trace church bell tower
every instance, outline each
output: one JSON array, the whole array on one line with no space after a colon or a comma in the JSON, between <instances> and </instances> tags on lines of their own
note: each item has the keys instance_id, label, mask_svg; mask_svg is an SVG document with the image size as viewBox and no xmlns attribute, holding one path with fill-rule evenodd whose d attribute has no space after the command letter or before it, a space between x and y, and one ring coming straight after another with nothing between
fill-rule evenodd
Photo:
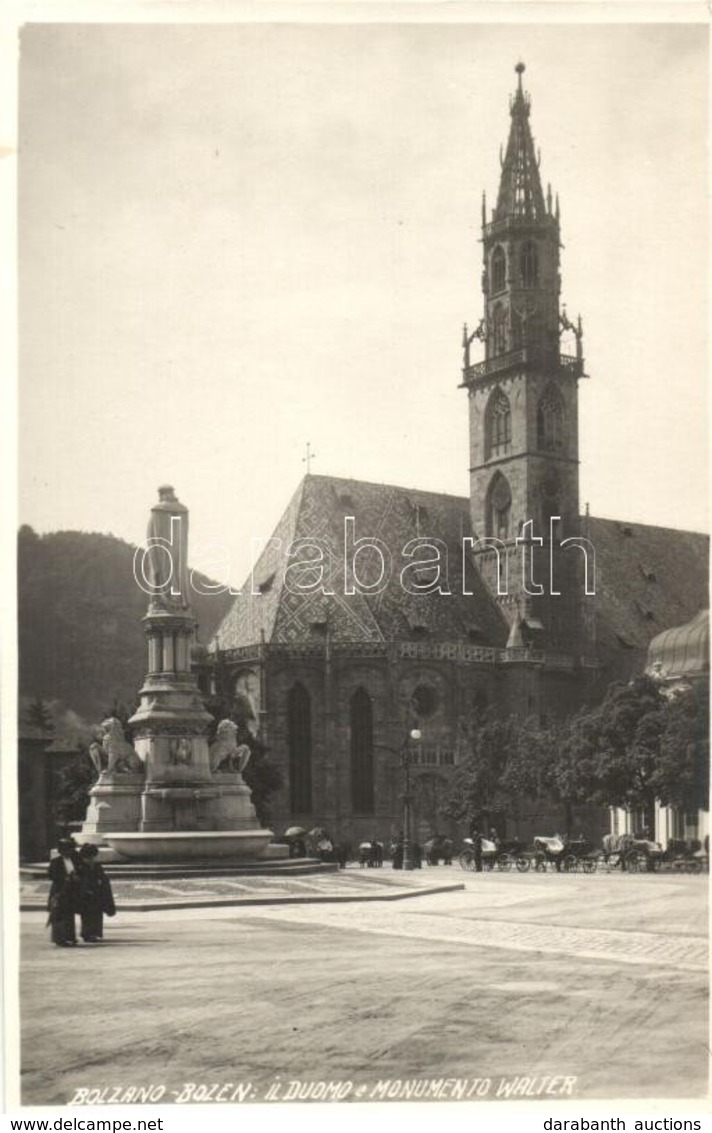
<instances>
[{"instance_id":1,"label":"church bell tower","mask_svg":"<svg viewBox=\"0 0 712 1133\"><path fill-rule=\"evenodd\" d=\"M583 591L580 550L560 543L579 534L578 443L578 381L583 375L581 318L573 325L560 305L560 219L558 195L554 204L550 185L545 196L540 177L540 161L530 129L530 98L523 88L524 63L516 65L517 88L510 100L511 127L505 155L500 157L501 175L496 205L489 216L483 194L482 225L484 315L473 333L464 330L463 386L467 389L470 409L470 485L471 517L478 568L511 623L510 644L575 652L580 636L580 601ZM576 342L572 353L562 353L562 333ZM477 341L484 360L473 361Z\"/></svg>"}]
</instances>

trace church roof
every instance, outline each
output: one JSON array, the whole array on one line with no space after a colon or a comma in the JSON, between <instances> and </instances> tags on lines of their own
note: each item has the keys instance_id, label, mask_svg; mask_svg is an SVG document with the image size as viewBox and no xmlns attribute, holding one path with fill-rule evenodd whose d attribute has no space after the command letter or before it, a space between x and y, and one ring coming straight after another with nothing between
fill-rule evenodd
<instances>
[{"instance_id":1,"label":"church roof","mask_svg":"<svg viewBox=\"0 0 712 1133\"><path fill-rule=\"evenodd\" d=\"M669 629L656 636L651 642L648 651L647 671L668 680L686 677L700 677L709 673L709 609L703 609L687 624Z\"/></svg>"},{"instance_id":2,"label":"church roof","mask_svg":"<svg viewBox=\"0 0 712 1133\"><path fill-rule=\"evenodd\" d=\"M218 629L209 648L225 650L253 646L264 640L273 644L297 644L329 635L332 641L348 643L401 640L467 641L503 649L510 631L500 610L470 560L465 559L463 576L462 538L471 535L468 498L336 477L307 475L300 484L258 562ZM587 516L581 523L596 551L596 594L593 602L592 641L580 651L600 655L606 679L623 679L644 669L649 642L663 630L687 621L708 602L708 536L698 533ZM344 558L345 518L353 516L353 539L380 539L393 557L388 581L378 593L345 595ZM440 540L443 562L446 555L450 594L411 595L401 584L401 572L410 560L401 552L417 536ZM357 551L356 562L361 582L376 581L381 562L372 551ZM323 556L322 587L333 594L299 592L296 583L316 582L318 566L303 565L317 556L317 545ZM433 581L434 571L422 571L422 582ZM286 551L291 544L298 552L287 560ZM408 575L410 583L418 579L412 571Z\"/></svg>"},{"instance_id":3,"label":"church roof","mask_svg":"<svg viewBox=\"0 0 712 1133\"><path fill-rule=\"evenodd\" d=\"M443 641L468 640L477 644L504 647L509 629L474 566L466 560L463 573L462 539L470 534L469 505L465 498L349 479L307 475L298 488L254 570L252 585L249 578L221 625L209 648L233 649L256 644L261 638L274 644L294 644L329 634L331 640L356 643L424 638ZM345 594L348 579L344 576L345 520L353 516L352 554L360 539L379 540L391 557L384 586L369 593ZM426 557L421 550L415 559L407 555L408 543L418 537L438 539L442 568L439 582L451 592L434 595L411 593L419 581L422 586L436 579L434 567L417 573L413 566L407 570L405 587L400 577L405 567ZM381 560L373 550L357 549L355 561L359 580L364 585L378 582ZM316 567L298 567L298 563L315 558L319 546L324 557L322 587L332 594L300 592L296 586L318 581ZM298 546L298 554L287 560L284 552L290 544Z\"/></svg>"},{"instance_id":4,"label":"church roof","mask_svg":"<svg viewBox=\"0 0 712 1133\"><path fill-rule=\"evenodd\" d=\"M624 679L645 667L648 644L662 631L687 621L708 604L709 570L709 538L706 534L650 525L589 517L581 522L596 550L595 646L604 663L609 677Z\"/></svg>"}]
</instances>

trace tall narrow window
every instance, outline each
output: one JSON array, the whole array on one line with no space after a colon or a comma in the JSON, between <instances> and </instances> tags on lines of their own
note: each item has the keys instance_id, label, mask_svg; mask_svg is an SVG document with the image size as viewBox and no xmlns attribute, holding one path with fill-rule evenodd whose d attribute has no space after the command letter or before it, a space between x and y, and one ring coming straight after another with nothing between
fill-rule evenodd
<instances>
[{"instance_id":1,"label":"tall narrow window","mask_svg":"<svg viewBox=\"0 0 712 1133\"><path fill-rule=\"evenodd\" d=\"M509 538L511 530L511 491L508 481L501 473L497 472L490 483L487 496L486 532L488 536L505 540Z\"/></svg>"},{"instance_id":2,"label":"tall narrow window","mask_svg":"<svg viewBox=\"0 0 712 1133\"><path fill-rule=\"evenodd\" d=\"M497 304L494 310L493 319L494 354L501 354L505 352L507 343L506 328L506 310L502 304Z\"/></svg>"},{"instance_id":3,"label":"tall narrow window","mask_svg":"<svg viewBox=\"0 0 712 1133\"><path fill-rule=\"evenodd\" d=\"M301 683L296 683L290 690L288 696L288 742L290 797L290 809L293 814L310 814L312 809L312 766L311 703L309 694Z\"/></svg>"},{"instance_id":4,"label":"tall narrow window","mask_svg":"<svg viewBox=\"0 0 712 1133\"><path fill-rule=\"evenodd\" d=\"M520 268L523 287L532 287L536 286L538 278L538 259L536 245L530 242L525 242L520 249Z\"/></svg>"},{"instance_id":5,"label":"tall narrow window","mask_svg":"<svg viewBox=\"0 0 712 1133\"><path fill-rule=\"evenodd\" d=\"M370 815L374 813L374 783L373 714L371 697L365 689L359 688L352 697L350 708L351 756L351 799L354 813L362 815Z\"/></svg>"},{"instance_id":6,"label":"tall narrow window","mask_svg":"<svg viewBox=\"0 0 712 1133\"><path fill-rule=\"evenodd\" d=\"M509 450L511 442L511 411L509 399L500 387L492 392L488 402L485 418L485 449L486 459L505 455Z\"/></svg>"},{"instance_id":7,"label":"tall narrow window","mask_svg":"<svg viewBox=\"0 0 712 1133\"><path fill-rule=\"evenodd\" d=\"M564 406L562 397L554 385L549 385L540 399L537 410L537 430L538 448L547 451L554 451L562 449L564 445Z\"/></svg>"},{"instance_id":8,"label":"tall narrow window","mask_svg":"<svg viewBox=\"0 0 712 1133\"><path fill-rule=\"evenodd\" d=\"M491 264L492 278L492 289L495 293L503 290L505 286L506 262L505 254L503 248L498 245L493 252Z\"/></svg>"}]
</instances>

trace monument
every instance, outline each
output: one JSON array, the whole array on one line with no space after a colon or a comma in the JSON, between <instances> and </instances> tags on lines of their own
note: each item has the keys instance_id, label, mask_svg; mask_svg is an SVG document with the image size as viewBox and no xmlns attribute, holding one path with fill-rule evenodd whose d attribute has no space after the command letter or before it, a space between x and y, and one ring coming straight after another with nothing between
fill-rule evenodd
<instances>
[{"instance_id":1,"label":"monument","mask_svg":"<svg viewBox=\"0 0 712 1133\"><path fill-rule=\"evenodd\" d=\"M122 857L147 861L180 861L260 857L273 835L259 825L249 788L241 777L250 756L249 746L237 744L237 726L230 720L220 721L214 743L208 744L211 721L190 665L196 625L189 601L187 553L188 541L188 510L176 497L172 487L159 487L159 502L152 507L146 550L137 553L135 563L136 582L149 594L148 612L143 619L148 648L148 671L140 692L140 706L129 722L134 745L126 741L120 721L111 717L101 724L102 741L92 744L90 755L100 775L90 792L90 803L78 840L107 846Z\"/></svg>"}]
</instances>

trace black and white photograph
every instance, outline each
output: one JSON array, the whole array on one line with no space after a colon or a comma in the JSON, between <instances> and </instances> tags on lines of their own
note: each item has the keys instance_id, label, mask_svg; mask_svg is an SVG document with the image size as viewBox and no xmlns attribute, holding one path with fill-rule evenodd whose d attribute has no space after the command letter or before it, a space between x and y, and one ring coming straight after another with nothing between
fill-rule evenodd
<instances>
[{"instance_id":1,"label":"black and white photograph","mask_svg":"<svg viewBox=\"0 0 712 1133\"><path fill-rule=\"evenodd\" d=\"M73 1115L166 1112L166 1130L181 1107L210 1107L205 1121L319 1121L338 1123L347 1113L389 1124L412 1102L419 1121L532 1115L538 1129L627 1128L595 1121L633 1112L677 1119L665 1129L697 1131L708 1104L709 654L708 420L709 28L706 8L681 5L679 17L607 20L604 7L561 4L547 23L518 6L343 3L328 5L74 7L21 20L9 38L16 79L17 388L4 433L18 488L3 531L9 601L3 667L6 1107Z\"/></svg>"}]
</instances>

